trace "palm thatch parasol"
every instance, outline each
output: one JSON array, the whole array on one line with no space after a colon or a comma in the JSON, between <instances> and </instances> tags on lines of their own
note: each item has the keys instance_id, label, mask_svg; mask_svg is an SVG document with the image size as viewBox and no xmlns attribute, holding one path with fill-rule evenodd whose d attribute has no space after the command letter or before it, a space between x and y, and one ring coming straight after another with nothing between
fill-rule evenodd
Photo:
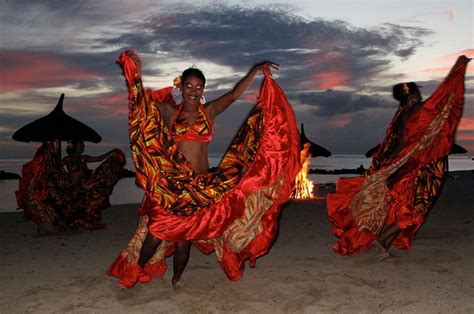
<instances>
[{"instance_id":1,"label":"palm thatch parasol","mask_svg":"<svg viewBox=\"0 0 474 314\"><path fill-rule=\"evenodd\" d=\"M100 135L94 130L88 126L64 113L63 106L64 94L61 95L57 104L53 111L47 115L32 122L24 126L15 132L12 137L15 141L30 142L35 142L56 141L54 140L65 141L73 140L80 141L88 141L96 143L100 142L102 139Z\"/></svg>"},{"instance_id":2,"label":"palm thatch parasol","mask_svg":"<svg viewBox=\"0 0 474 314\"><path fill-rule=\"evenodd\" d=\"M321 146L314 143L307 138L304 131L304 125L305 124L301 123L301 128L300 139L301 145L303 148L304 144L309 143L310 145L309 151L311 155L311 157L315 157L320 156L327 157L331 156L331 152L325 148Z\"/></svg>"},{"instance_id":3,"label":"palm thatch parasol","mask_svg":"<svg viewBox=\"0 0 474 314\"><path fill-rule=\"evenodd\" d=\"M379 144L375 146L370 149L365 153L365 157L368 158L372 157L378 150L380 146L380 144Z\"/></svg>"},{"instance_id":4,"label":"palm thatch parasol","mask_svg":"<svg viewBox=\"0 0 474 314\"><path fill-rule=\"evenodd\" d=\"M462 154L467 153L467 150L463 147L455 143L456 144L453 144L452 148L449 154ZM369 150L365 153L365 157L369 158L373 156L376 153L380 146L380 144L377 145Z\"/></svg>"},{"instance_id":5,"label":"palm thatch parasol","mask_svg":"<svg viewBox=\"0 0 474 314\"><path fill-rule=\"evenodd\" d=\"M467 150L463 147L455 143L455 145L454 143L450 152L450 154L463 154L467 153Z\"/></svg>"}]
</instances>

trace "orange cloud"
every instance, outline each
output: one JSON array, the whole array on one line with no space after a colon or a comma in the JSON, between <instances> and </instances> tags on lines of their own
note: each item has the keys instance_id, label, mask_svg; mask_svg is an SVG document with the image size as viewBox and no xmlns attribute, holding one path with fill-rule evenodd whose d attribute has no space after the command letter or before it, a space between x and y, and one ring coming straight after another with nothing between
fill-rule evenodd
<instances>
[{"instance_id":1,"label":"orange cloud","mask_svg":"<svg viewBox=\"0 0 474 314\"><path fill-rule=\"evenodd\" d=\"M330 53L332 54L314 55L308 58L308 62L317 65L321 69L311 77L311 80L316 83L316 88L321 89L328 89L345 86L349 86L351 77L349 69L351 67L348 63L349 58L345 57L343 54L337 53Z\"/></svg>"},{"instance_id":2,"label":"orange cloud","mask_svg":"<svg viewBox=\"0 0 474 314\"><path fill-rule=\"evenodd\" d=\"M69 65L63 60L40 53L17 51L1 51L0 58L5 66L0 67L0 91L5 92L12 92L25 91L30 89L59 86L65 85L69 83L84 79L89 80L97 79L98 75L92 72L73 67Z\"/></svg>"},{"instance_id":3,"label":"orange cloud","mask_svg":"<svg viewBox=\"0 0 474 314\"><path fill-rule=\"evenodd\" d=\"M313 79L316 83L318 88L321 89L330 89L336 87L344 86L348 86L349 80L349 75L346 73L339 71L333 71L329 72L325 72L316 74L313 78Z\"/></svg>"},{"instance_id":4,"label":"orange cloud","mask_svg":"<svg viewBox=\"0 0 474 314\"><path fill-rule=\"evenodd\" d=\"M460 141L473 141L474 143L474 134L470 133L458 133L456 137L457 140Z\"/></svg>"},{"instance_id":5,"label":"orange cloud","mask_svg":"<svg viewBox=\"0 0 474 314\"><path fill-rule=\"evenodd\" d=\"M101 97L101 98L103 105L107 106L116 105L125 105L125 108L128 104L128 93L124 91L125 92L121 92L108 94L104 97Z\"/></svg>"},{"instance_id":6,"label":"orange cloud","mask_svg":"<svg viewBox=\"0 0 474 314\"><path fill-rule=\"evenodd\" d=\"M459 125L458 128L459 131L465 131L469 130L470 131L474 131L474 118L469 118L463 117L461 120Z\"/></svg>"},{"instance_id":7,"label":"orange cloud","mask_svg":"<svg viewBox=\"0 0 474 314\"><path fill-rule=\"evenodd\" d=\"M337 118L333 118L328 121L330 126L338 128L344 128L352 122L352 119L348 117L339 117Z\"/></svg>"},{"instance_id":8,"label":"orange cloud","mask_svg":"<svg viewBox=\"0 0 474 314\"><path fill-rule=\"evenodd\" d=\"M90 98L88 102L92 104L91 106L102 110L108 114L115 115L128 115L128 93L124 91L123 92L103 94L98 95Z\"/></svg>"},{"instance_id":9,"label":"orange cloud","mask_svg":"<svg viewBox=\"0 0 474 314\"><path fill-rule=\"evenodd\" d=\"M448 58L451 60L456 58L461 55L465 55L471 58L474 57L474 48L470 48L472 49L466 49L458 52L447 57Z\"/></svg>"},{"instance_id":10,"label":"orange cloud","mask_svg":"<svg viewBox=\"0 0 474 314\"><path fill-rule=\"evenodd\" d=\"M446 75L450 70L456 61L458 57L462 55L466 55L467 57L474 58L474 49L467 49L448 55L444 56L438 59L437 62L439 64L444 64L444 66L428 69L424 71L425 73L437 75ZM467 73L474 73L474 69L472 66L468 66L467 69Z\"/></svg>"}]
</instances>

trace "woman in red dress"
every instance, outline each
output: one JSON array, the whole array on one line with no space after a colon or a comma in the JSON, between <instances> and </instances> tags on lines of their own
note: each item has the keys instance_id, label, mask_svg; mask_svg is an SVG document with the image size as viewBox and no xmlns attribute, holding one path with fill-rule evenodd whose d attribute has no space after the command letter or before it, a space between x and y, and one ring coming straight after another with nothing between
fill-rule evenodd
<instances>
[{"instance_id":1,"label":"woman in red dress","mask_svg":"<svg viewBox=\"0 0 474 314\"><path fill-rule=\"evenodd\" d=\"M109 197L112 193L114 187L122 177L125 163L125 155L120 149L116 148L98 156L84 155L84 141L70 141L66 149L68 156L63 157L61 161L62 165L66 167L68 178L71 183L71 186L69 191L71 203L71 210L67 220L67 224L75 228L101 229L105 227L101 222L102 217L101 212L106 208L110 207ZM103 162L93 171L89 169L87 163Z\"/></svg>"},{"instance_id":2,"label":"woman in red dress","mask_svg":"<svg viewBox=\"0 0 474 314\"><path fill-rule=\"evenodd\" d=\"M423 223L428 212L434 204L438 196L443 182L447 158L453 144L456 129L462 114L464 89L464 76L469 58L461 55L449 74L429 99L423 102L416 83L402 83L394 86L394 97L400 101L400 106L388 128L385 138L373 158L373 162L363 177L339 179L336 185L336 192L328 195L327 204L329 220L333 223L332 231L339 239L333 250L342 255L353 254L366 250L374 244L382 251L382 258L389 257L388 250L392 244L399 249L409 249L417 232Z\"/></svg>"},{"instance_id":3,"label":"woman in red dress","mask_svg":"<svg viewBox=\"0 0 474 314\"><path fill-rule=\"evenodd\" d=\"M22 176L19 182L19 189L16 193L18 207L24 210L25 219L30 220L37 224L39 232L51 233L73 229L88 228L86 229L102 228L106 225L101 223L101 211L110 206L109 199L115 185L122 176L126 156L117 148L97 157L82 154L84 149L84 142L72 142L67 149L69 155L61 160L58 159L52 142L44 142L38 149L33 159L22 167ZM93 171L89 170L87 166L87 162L97 162L106 160Z\"/></svg>"},{"instance_id":4,"label":"woman in red dress","mask_svg":"<svg viewBox=\"0 0 474 314\"><path fill-rule=\"evenodd\" d=\"M279 67L270 61L255 65L249 72L231 91L216 99L204 104L202 98L205 85L205 77L199 69L191 68L183 72L181 91L183 100L179 105L175 105L170 88L154 91L143 89L141 77L141 64L137 54L132 51L125 51L121 56L119 62L122 66L129 90L129 118L131 150L137 172L136 183L146 191L140 210L140 223L134 236L127 247L110 267L108 273L119 278L121 286L132 287L137 281L146 282L155 276L161 276L166 268L165 257L174 252L172 285L177 286L188 260L191 242L206 254L215 251L222 268L231 280L238 280L243 274L245 260L250 260L250 267L254 266L257 257L267 252L276 235L279 205L287 200L291 192L294 179L299 169L298 136L294 114L283 93L270 76L270 69ZM232 142L218 167L209 169L208 156L208 146L213 134L214 119L240 97L261 69L265 75L257 104Z\"/></svg>"}]
</instances>

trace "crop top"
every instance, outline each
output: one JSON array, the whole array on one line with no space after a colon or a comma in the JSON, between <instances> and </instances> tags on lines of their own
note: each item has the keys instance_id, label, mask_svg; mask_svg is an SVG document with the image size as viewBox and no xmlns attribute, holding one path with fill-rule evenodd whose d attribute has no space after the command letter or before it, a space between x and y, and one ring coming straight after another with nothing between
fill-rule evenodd
<instances>
[{"instance_id":1,"label":"crop top","mask_svg":"<svg viewBox=\"0 0 474 314\"><path fill-rule=\"evenodd\" d=\"M171 129L171 133L175 142L190 141L208 143L211 141L213 133L213 128L209 118L206 113L204 105L199 105L198 112L198 117L192 127L190 127L186 118L182 114L184 103L182 102L179 106L176 116L174 118L173 123Z\"/></svg>"}]
</instances>

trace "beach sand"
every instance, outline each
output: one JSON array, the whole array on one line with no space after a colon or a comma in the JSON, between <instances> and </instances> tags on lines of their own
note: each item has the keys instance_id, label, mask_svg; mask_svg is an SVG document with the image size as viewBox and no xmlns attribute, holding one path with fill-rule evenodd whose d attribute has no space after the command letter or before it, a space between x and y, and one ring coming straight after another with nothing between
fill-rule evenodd
<instances>
[{"instance_id":1,"label":"beach sand","mask_svg":"<svg viewBox=\"0 0 474 314\"><path fill-rule=\"evenodd\" d=\"M352 257L342 257L331 252L335 239L330 233L324 201L291 201L283 208L278 239L268 254L258 259L255 269L247 268L243 278L236 282L229 281L220 268L213 254L205 255L192 248L190 261L184 275L184 286L176 293L171 286L171 269L161 278L125 291L120 288L116 279L106 275L106 270L132 235L138 219L136 204L114 206L104 211L105 230L90 231L46 236L37 235L35 224L22 220L21 212L0 214L1 237L0 288L0 313L55 312L104 313L163 313L183 312L190 313L229 312L257 313L264 312L279 313L298 312L317 313L321 312L456 313L474 313L474 172L452 173L446 182L439 200L419 233L411 251L391 251L400 257L378 262L374 251Z\"/></svg>"}]
</instances>

